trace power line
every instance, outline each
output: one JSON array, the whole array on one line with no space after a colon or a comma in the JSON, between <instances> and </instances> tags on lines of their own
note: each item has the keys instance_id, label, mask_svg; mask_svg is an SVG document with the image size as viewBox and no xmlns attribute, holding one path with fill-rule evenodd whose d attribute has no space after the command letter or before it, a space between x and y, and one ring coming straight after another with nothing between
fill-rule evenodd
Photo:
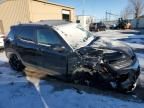
<instances>
[{"instance_id":1,"label":"power line","mask_svg":"<svg viewBox=\"0 0 144 108\"><path fill-rule=\"evenodd\" d=\"M108 16L110 21L111 17L112 16L119 17L119 15L114 14L110 12L106 11L106 17L105 15L106 19L105 17L106 21L108 21Z\"/></svg>"}]
</instances>

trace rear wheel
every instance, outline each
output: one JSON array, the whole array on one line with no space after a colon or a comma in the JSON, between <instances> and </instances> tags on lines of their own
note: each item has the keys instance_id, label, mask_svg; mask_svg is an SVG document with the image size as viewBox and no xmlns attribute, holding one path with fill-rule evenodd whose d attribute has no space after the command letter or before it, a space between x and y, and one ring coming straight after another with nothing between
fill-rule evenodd
<instances>
[{"instance_id":1,"label":"rear wheel","mask_svg":"<svg viewBox=\"0 0 144 108\"><path fill-rule=\"evenodd\" d=\"M22 63L21 60L19 60L17 56L14 54L12 55L11 56L9 60L9 63L12 68L13 69L17 71L23 71L25 67Z\"/></svg>"}]
</instances>

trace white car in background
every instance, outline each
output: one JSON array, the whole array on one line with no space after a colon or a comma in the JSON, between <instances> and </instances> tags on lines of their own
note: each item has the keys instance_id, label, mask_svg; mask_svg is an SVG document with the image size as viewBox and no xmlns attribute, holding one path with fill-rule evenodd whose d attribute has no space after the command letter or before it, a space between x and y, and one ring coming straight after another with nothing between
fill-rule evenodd
<instances>
[{"instance_id":1,"label":"white car in background","mask_svg":"<svg viewBox=\"0 0 144 108\"><path fill-rule=\"evenodd\" d=\"M4 43L3 38L4 40L4 35L2 34L0 34L0 48L4 48Z\"/></svg>"}]
</instances>

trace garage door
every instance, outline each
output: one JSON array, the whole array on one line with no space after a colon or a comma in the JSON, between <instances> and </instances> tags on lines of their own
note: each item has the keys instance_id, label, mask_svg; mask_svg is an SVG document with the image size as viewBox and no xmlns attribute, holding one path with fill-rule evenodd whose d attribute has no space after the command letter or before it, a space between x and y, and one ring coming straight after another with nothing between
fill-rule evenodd
<instances>
[{"instance_id":1,"label":"garage door","mask_svg":"<svg viewBox=\"0 0 144 108\"><path fill-rule=\"evenodd\" d=\"M68 21L70 21L70 11L68 10L62 10L62 19Z\"/></svg>"}]
</instances>

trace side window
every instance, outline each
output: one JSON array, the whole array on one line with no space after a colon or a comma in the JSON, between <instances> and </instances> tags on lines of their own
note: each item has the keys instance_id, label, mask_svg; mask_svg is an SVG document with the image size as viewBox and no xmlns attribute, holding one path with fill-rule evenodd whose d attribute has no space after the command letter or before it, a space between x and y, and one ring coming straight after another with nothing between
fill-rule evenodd
<instances>
[{"instance_id":1,"label":"side window","mask_svg":"<svg viewBox=\"0 0 144 108\"><path fill-rule=\"evenodd\" d=\"M60 44L61 43L59 37L58 39L58 35L52 30L48 29L41 29L37 30L37 39L38 43L45 44Z\"/></svg>"},{"instance_id":2,"label":"side window","mask_svg":"<svg viewBox=\"0 0 144 108\"><path fill-rule=\"evenodd\" d=\"M30 41L34 41L34 29L30 28L26 27L28 28L23 28L25 27L19 29L18 38L19 38Z\"/></svg>"}]
</instances>

